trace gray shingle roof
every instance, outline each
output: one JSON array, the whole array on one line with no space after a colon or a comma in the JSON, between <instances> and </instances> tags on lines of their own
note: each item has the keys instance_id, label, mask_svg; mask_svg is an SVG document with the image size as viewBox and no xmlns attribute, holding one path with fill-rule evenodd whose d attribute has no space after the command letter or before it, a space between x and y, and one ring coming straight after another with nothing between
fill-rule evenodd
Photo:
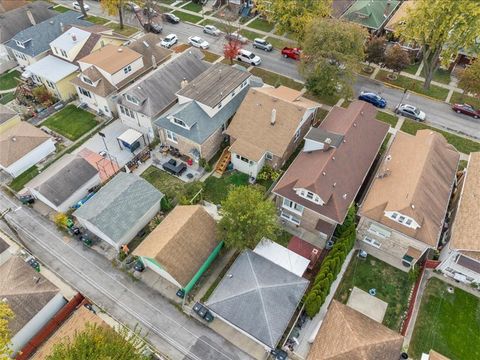
<instances>
[{"instance_id":1,"label":"gray shingle roof","mask_svg":"<svg viewBox=\"0 0 480 360\"><path fill-rule=\"evenodd\" d=\"M182 105L176 104L167 115L155 120L154 123L158 127L170 130L181 136L189 139L198 144L202 144L209 137L229 119L233 116L248 92L248 86L247 86L216 114L212 118L194 101ZM166 117L171 115L181 120L193 127L189 130L174 124Z\"/></svg>"},{"instance_id":2,"label":"gray shingle roof","mask_svg":"<svg viewBox=\"0 0 480 360\"><path fill-rule=\"evenodd\" d=\"M77 157L71 161L36 188L36 190L58 207L60 205L65 201L81 187L91 179L98 174L98 170L83 158Z\"/></svg>"},{"instance_id":3,"label":"gray shingle roof","mask_svg":"<svg viewBox=\"0 0 480 360\"><path fill-rule=\"evenodd\" d=\"M67 12L59 14L34 26L32 26L14 35L13 38L6 43L7 46L17 51L28 55L34 57L48 50L49 48L49 43L55 39L63 33L62 26L71 24L87 26L94 25L91 23L81 19L83 15L75 11L67 11ZM16 40L23 42L25 42L25 48L20 47L16 44Z\"/></svg>"},{"instance_id":4,"label":"gray shingle roof","mask_svg":"<svg viewBox=\"0 0 480 360\"><path fill-rule=\"evenodd\" d=\"M0 43L3 43L9 40L21 31L32 26L32 23L27 14L28 10L37 24L50 18L58 14L58 13L49 9L53 5L44 1L36 1L0 15Z\"/></svg>"},{"instance_id":5,"label":"gray shingle roof","mask_svg":"<svg viewBox=\"0 0 480 360\"><path fill-rule=\"evenodd\" d=\"M153 186L145 180L135 175L121 172L102 188L85 204L73 213L74 216L84 219L90 222L111 239L115 241L120 241L122 236L134 226L145 214L149 210L165 196Z\"/></svg>"},{"instance_id":6,"label":"gray shingle roof","mask_svg":"<svg viewBox=\"0 0 480 360\"><path fill-rule=\"evenodd\" d=\"M210 67L210 64L201 60L204 56L202 52L197 49L190 49L171 61L161 68L154 72L143 80L138 82L121 94L118 99L118 103L126 107L150 117L156 117L175 102L177 98L176 93L181 88L180 83L184 79L190 82ZM141 101L141 105L136 105L126 100L124 96L126 93L137 98Z\"/></svg>"},{"instance_id":7,"label":"gray shingle roof","mask_svg":"<svg viewBox=\"0 0 480 360\"><path fill-rule=\"evenodd\" d=\"M235 261L217 287L206 304L208 308L221 317L249 334L271 348L275 348L284 332L308 285L308 281L281 267L259 255L247 249Z\"/></svg>"}]
</instances>

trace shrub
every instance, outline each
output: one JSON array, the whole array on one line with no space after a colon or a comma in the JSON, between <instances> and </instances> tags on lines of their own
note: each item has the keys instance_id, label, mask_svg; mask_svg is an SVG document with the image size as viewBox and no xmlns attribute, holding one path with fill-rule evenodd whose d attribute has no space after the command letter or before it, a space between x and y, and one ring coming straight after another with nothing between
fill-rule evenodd
<instances>
[{"instance_id":1,"label":"shrub","mask_svg":"<svg viewBox=\"0 0 480 360\"><path fill-rule=\"evenodd\" d=\"M275 170L270 166L268 165L264 165L266 166L263 166L260 172L257 177L258 180L262 180L266 181L270 180L275 181L280 176L280 172Z\"/></svg>"},{"instance_id":2,"label":"shrub","mask_svg":"<svg viewBox=\"0 0 480 360\"><path fill-rule=\"evenodd\" d=\"M173 206L170 199L166 196L164 196L161 201L161 210L165 212L166 212L170 211L173 207Z\"/></svg>"}]
</instances>

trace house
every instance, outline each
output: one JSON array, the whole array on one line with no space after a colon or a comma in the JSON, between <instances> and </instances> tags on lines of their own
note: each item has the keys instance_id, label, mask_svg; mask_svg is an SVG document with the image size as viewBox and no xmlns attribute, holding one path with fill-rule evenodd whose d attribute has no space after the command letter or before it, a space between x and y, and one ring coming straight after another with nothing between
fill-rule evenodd
<instances>
[{"instance_id":1,"label":"house","mask_svg":"<svg viewBox=\"0 0 480 360\"><path fill-rule=\"evenodd\" d=\"M0 133L0 168L15 178L45 158L56 150L53 138L41 130L26 122L20 122Z\"/></svg>"},{"instance_id":2,"label":"house","mask_svg":"<svg viewBox=\"0 0 480 360\"><path fill-rule=\"evenodd\" d=\"M356 23L364 27L373 32L381 32L388 21L399 5L401 1L397 0L377 0L373 1L369 0L356 0L343 14L340 18L341 19Z\"/></svg>"},{"instance_id":3,"label":"house","mask_svg":"<svg viewBox=\"0 0 480 360\"><path fill-rule=\"evenodd\" d=\"M208 68L210 64L201 60L204 56L202 52L197 49L192 48L164 64L157 69L128 87L118 96L117 103L117 112L122 122L126 125L144 134L154 134L153 121L171 107L177 102L176 92L181 89L181 84L182 80L191 81L198 76Z\"/></svg>"},{"instance_id":4,"label":"house","mask_svg":"<svg viewBox=\"0 0 480 360\"><path fill-rule=\"evenodd\" d=\"M450 198L455 185L459 154L452 145L448 144L445 138L440 134L430 130L418 130L415 136L398 131L396 136L380 165L373 181L358 211L360 218L357 229L357 238L361 248L376 257L392 265L407 271L430 248L437 248L441 238Z\"/></svg>"},{"instance_id":5,"label":"house","mask_svg":"<svg viewBox=\"0 0 480 360\"><path fill-rule=\"evenodd\" d=\"M28 28L44 21L58 14L55 10L51 10L52 4L45 1L39 1L31 2L4 0L0 4L0 14L1 18L0 25L0 74L16 66L17 64L13 52L7 47L4 44L11 39L18 33Z\"/></svg>"},{"instance_id":6,"label":"house","mask_svg":"<svg viewBox=\"0 0 480 360\"><path fill-rule=\"evenodd\" d=\"M21 121L20 115L16 112L12 110L8 107L4 105L0 104L0 134L7 130L8 129L20 123Z\"/></svg>"},{"instance_id":7,"label":"house","mask_svg":"<svg viewBox=\"0 0 480 360\"><path fill-rule=\"evenodd\" d=\"M68 154L63 157L38 176L31 182L26 185L31 194L44 203L56 212L65 212L80 200L89 194L90 190L101 183L98 169L83 158L72 154Z\"/></svg>"},{"instance_id":8,"label":"house","mask_svg":"<svg viewBox=\"0 0 480 360\"><path fill-rule=\"evenodd\" d=\"M305 137L305 144L302 150L273 189L281 219L315 235L318 240L314 245L323 247L322 242L333 234L336 225L343 223L349 208L356 198L359 191L366 178L389 128L388 124L380 122L375 118L377 111L372 105L359 101L355 101L346 109L338 107L333 108L318 128L311 128Z\"/></svg>"},{"instance_id":9,"label":"house","mask_svg":"<svg viewBox=\"0 0 480 360\"><path fill-rule=\"evenodd\" d=\"M355 1L356 0L333 0L332 3L332 7L331 16L334 18L340 18Z\"/></svg>"},{"instance_id":10,"label":"house","mask_svg":"<svg viewBox=\"0 0 480 360\"><path fill-rule=\"evenodd\" d=\"M408 14L408 12L413 10L416 6L416 1L408 0L402 2L395 13L391 17L388 22L384 27L386 32L395 34L396 32L400 30L400 26L405 23L405 20Z\"/></svg>"},{"instance_id":11,"label":"house","mask_svg":"<svg viewBox=\"0 0 480 360\"><path fill-rule=\"evenodd\" d=\"M227 129L226 134L230 135L230 143L231 161L235 169L256 178L264 165L268 165L275 169L282 167L300 143L312 123L316 113L316 109L322 105L302 97L302 92L283 86L276 88L269 87L251 88L241 104Z\"/></svg>"},{"instance_id":12,"label":"house","mask_svg":"<svg viewBox=\"0 0 480 360\"><path fill-rule=\"evenodd\" d=\"M12 320L8 321L8 325L11 335L11 347L15 354L24 347L62 307L67 303L57 287L45 278L42 274L37 272L21 258L17 256L11 256L7 261L0 266L0 298L9 305L15 316Z\"/></svg>"},{"instance_id":13,"label":"house","mask_svg":"<svg viewBox=\"0 0 480 360\"><path fill-rule=\"evenodd\" d=\"M79 223L84 227L119 251L122 245L128 244L136 235L139 231L147 225L150 221L160 210L160 202L164 195L145 180L135 175L120 172L104 186L86 203L73 213Z\"/></svg>"},{"instance_id":14,"label":"house","mask_svg":"<svg viewBox=\"0 0 480 360\"><path fill-rule=\"evenodd\" d=\"M160 47L158 37L153 34L147 34L142 37L125 46L110 44L103 47L80 59L79 62L81 69L81 73L71 81L75 88L81 102L85 104L94 111L103 113L109 116L117 115L116 100L119 91L129 85L136 79L145 74L152 69L156 67L170 56L171 51Z\"/></svg>"},{"instance_id":15,"label":"house","mask_svg":"<svg viewBox=\"0 0 480 360\"><path fill-rule=\"evenodd\" d=\"M317 334L308 355L307 360L338 360L342 359L355 360L399 360L402 352L403 340L403 336L378 322L340 302L333 300Z\"/></svg>"},{"instance_id":16,"label":"house","mask_svg":"<svg viewBox=\"0 0 480 360\"><path fill-rule=\"evenodd\" d=\"M88 27L91 23L82 19L82 15L74 10L59 14L17 33L14 37L4 44L13 54L19 65L23 68L38 61L49 53L50 49L50 43L65 31L67 25L78 25Z\"/></svg>"},{"instance_id":17,"label":"house","mask_svg":"<svg viewBox=\"0 0 480 360\"><path fill-rule=\"evenodd\" d=\"M190 205L186 206L178 205L165 218L143 241L134 251L133 254L139 256L147 269L150 269L174 285L178 289L182 289L186 294L192 289L199 277L208 267L215 258L223 244L218 241L217 230L217 223L201 205Z\"/></svg>"},{"instance_id":18,"label":"house","mask_svg":"<svg viewBox=\"0 0 480 360\"><path fill-rule=\"evenodd\" d=\"M54 347L59 344L68 341L72 341L76 333L80 333L86 330L87 326L107 327L108 325L96 314L84 306L81 305L71 313L69 317L61 324L56 328L51 336L37 348L33 355L28 359L33 360L43 360L52 354Z\"/></svg>"},{"instance_id":19,"label":"house","mask_svg":"<svg viewBox=\"0 0 480 360\"><path fill-rule=\"evenodd\" d=\"M202 158L209 160L215 155L224 139L224 133L230 120L237 110L245 97L249 87L251 73L220 63L214 65L187 84L177 92L178 103L165 114L154 122L158 129L159 136L162 144L171 146L179 149L180 153L190 156L197 162Z\"/></svg>"},{"instance_id":20,"label":"house","mask_svg":"<svg viewBox=\"0 0 480 360\"><path fill-rule=\"evenodd\" d=\"M480 208L480 152L470 153L468 164L462 179L463 187L459 188L458 204L451 229L450 240L442 250L440 258L442 262L437 269L458 281L469 283L480 283L480 224L479 220Z\"/></svg>"},{"instance_id":21,"label":"house","mask_svg":"<svg viewBox=\"0 0 480 360\"><path fill-rule=\"evenodd\" d=\"M26 67L26 71L32 78L36 85L44 85L49 92L55 97L66 102L75 95L75 90L70 81L76 76L77 66L52 55L47 55L47 56L36 62Z\"/></svg>"},{"instance_id":22,"label":"house","mask_svg":"<svg viewBox=\"0 0 480 360\"><path fill-rule=\"evenodd\" d=\"M250 250L246 250L239 255L213 292L206 304L209 310L220 320L230 325L235 329L261 345L266 349L272 350L276 348L305 292L309 282L297 275Z\"/></svg>"}]
</instances>

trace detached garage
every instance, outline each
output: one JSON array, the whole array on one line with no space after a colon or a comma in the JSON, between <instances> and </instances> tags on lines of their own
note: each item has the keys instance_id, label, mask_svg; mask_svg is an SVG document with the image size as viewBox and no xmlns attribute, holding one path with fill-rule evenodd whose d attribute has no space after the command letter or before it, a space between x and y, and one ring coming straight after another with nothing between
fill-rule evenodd
<instances>
[{"instance_id":1,"label":"detached garage","mask_svg":"<svg viewBox=\"0 0 480 360\"><path fill-rule=\"evenodd\" d=\"M133 174L128 174L121 172L102 188L85 204L73 213L79 223L94 234L108 243L118 251L122 245L129 243L141 229L145 227L149 222L160 210L160 202L164 195L149 183L143 179Z\"/></svg>"}]
</instances>

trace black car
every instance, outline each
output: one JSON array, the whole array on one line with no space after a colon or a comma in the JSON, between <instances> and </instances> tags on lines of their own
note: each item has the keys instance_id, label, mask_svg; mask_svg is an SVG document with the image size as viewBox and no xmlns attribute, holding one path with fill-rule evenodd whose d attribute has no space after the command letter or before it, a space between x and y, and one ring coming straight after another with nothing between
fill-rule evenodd
<instances>
[{"instance_id":1,"label":"black car","mask_svg":"<svg viewBox=\"0 0 480 360\"><path fill-rule=\"evenodd\" d=\"M174 24L178 24L180 22L180 18L173 14L169 13L164 13L163 15L163 19L168 22Z\"/></svg>"},{"instance_id":2,"label":"black car","mask_svg":"<svg viewBox=\"0 0 480 360\"><path fill-rule=\"evenodd\" d=\"M161 25L154 23L150 24L145 24L144 27L147 32L150 32L155 34L159 34L161 33L163 29Z\"/></svg>"},{"instance_id":3,"label":"black car","mask_svg":"<svg viewBox=\"0 0 480 360\"><path fill-rule=\"evenodd\" d=\"M31 195L22 195L24 196L20 196L19 199L22 203L23 204L33 204L35 202L35 198Z\"/></svg>"},{"instance_id":4,"label":"black car","mask_svg":"<svg viewBox=\"0 0 480 360\"><path fill-rule=\"evenodd\" d=\"M141 259L138 259L135 263L134 267L133 267L135 271L142 272L145 270L145 266Z\"/></svg>"}]
</instances>

